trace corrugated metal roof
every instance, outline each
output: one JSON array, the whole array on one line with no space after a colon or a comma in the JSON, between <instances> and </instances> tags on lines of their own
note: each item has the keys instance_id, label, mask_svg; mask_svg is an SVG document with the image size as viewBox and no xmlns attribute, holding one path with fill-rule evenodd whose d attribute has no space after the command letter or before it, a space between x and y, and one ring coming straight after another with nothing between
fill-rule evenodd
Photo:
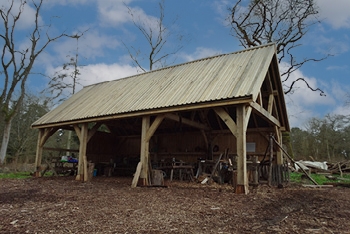
<instances>
[{"instance_id":1,"label":"corrugated metal roof","mask_svg":"<svg viewBox=\"0 0 350 234\"><path fill-rule=\"evenodd\" d=\"M275 51L274 43L269 45L252 48L234 53L221 55L161 69L125 78L112 81L99 83L85 87L70 98L35 122L33 126L43 125L89 118L99 117L146 110L150 110L175 106L207 102L218 100L224 100L251 96L256 97L259 91L268 69Z\"/></svg>"}]
</instances>

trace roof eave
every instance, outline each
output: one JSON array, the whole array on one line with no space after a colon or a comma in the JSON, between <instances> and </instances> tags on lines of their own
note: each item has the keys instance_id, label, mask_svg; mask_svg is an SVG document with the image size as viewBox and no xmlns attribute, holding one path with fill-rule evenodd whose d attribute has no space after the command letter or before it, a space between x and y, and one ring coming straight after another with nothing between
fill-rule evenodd
<instances>
[{"instance_id":1,"label":"roof eave","mask_svg":"<svg viewBox=\"0 0 350 234\"><path fill-rule=\"evenodd\" d=\"M137 117L149 115L155 115L168 113L181 111L185 111L199 109L203 109L207 108L224 106L231 105L248 104L253 100L251 94L246 96L222 100L204 102L200 103L195 103L186 105L166 107L162 108L142 110L139 111L122 113L112 115L89 117L91 118L78 119L60 122L43 124L38 124L30 126L34 129L48 128L55 127L60 127L70 125L95 122L106 121L114 119L120 119L124 118Z\"/></svg>"}]
</instances>

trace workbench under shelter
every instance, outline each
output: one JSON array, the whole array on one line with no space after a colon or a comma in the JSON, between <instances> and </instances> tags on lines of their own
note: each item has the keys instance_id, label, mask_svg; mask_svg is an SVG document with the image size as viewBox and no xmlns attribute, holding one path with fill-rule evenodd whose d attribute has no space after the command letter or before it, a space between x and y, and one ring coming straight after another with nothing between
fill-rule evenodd
<instances>
[{"instance_id":1,"label":"workbench under shelter","mask_svg":"<svg viewBox=\"0 0 350 234\"><path fill-rule=\"evenodd\" d=\"M227 157L231 157L236 171L235 184L237 193L248 193L249 185L249 176L247 172L247 162L254 158L261 161L266 157L266 150L269 146L269 136L273 135L277 142L282 146L282 133L289 130L289 125L277 59L275 44L268 44L263 46L255 47L233 53L220 55L160 69L121 79L98 83L85 87L70 98L35 122L32 127L39 130L36 158L37 175L40 176L43 153L47 139L60 129L76 132L79 139L78 165L76 179L88 181L88 162L92 162L96 165L103 162L111 162L123 171L123 165L130 161L134 162L132 170L134 175L132 187L136 187L138 183L148 184L150 171L154 165L171 160L185 162L190 165L201 160L215 160L227 150ZM282 150L277 147L272 147L273 163L279 165L283 163Z\"/></svg>"}]
</instances>

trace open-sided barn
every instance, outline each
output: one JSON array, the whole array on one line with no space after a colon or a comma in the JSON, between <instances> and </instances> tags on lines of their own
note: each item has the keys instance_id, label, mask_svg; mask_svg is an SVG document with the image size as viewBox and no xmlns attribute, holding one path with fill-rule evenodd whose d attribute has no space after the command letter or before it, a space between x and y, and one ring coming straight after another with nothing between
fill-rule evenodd
<instances>
[{"instance_id":1,"label":"open-sided barn","mask_svg":"<svg viewBox=\"0 0 350 234\"><path fill-rule=\"evenodd\" d=\"M276 54L276 49L274 43L233 53L220 55L144 73L126 78L94 84L86 87L35 122L32 127L40 130L38 141L36 160L39 176L45 141L59 129L75 131L80 140L78 173L76 179L87 180L88 160L96 164L107 162L123 162L137 158L133 169L135 182L141 179L145 184L149 184L149 171L167 161L182 161L192 166L202 160L217 162L223 151L236 172L235 183L237 193L248 193L249 177L247 171L247 163L256 155L261 162L266 154L269 144L269 135L273 134L278 143L282 143L282 132L290 131ZM282 151L275 146L273 162L278 165L282 163Z\"/></svg>"}]
</instances>

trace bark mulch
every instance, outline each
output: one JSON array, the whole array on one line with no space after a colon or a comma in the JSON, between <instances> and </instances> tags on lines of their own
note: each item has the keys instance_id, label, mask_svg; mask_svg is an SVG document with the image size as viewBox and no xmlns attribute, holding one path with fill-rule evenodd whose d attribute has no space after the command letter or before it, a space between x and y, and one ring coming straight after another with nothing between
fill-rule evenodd
<instances>
[{"instance_id":1,"label":"bark mulch","mask_svg":"<svg viewBox=\"0 0 350 234\"><path fill-rule=\"evenodd\" d=\"M77 181L72 177L51 177L49 178L12 179L0 179L0 233L176 233L350 233L350 189L338 187L330 188L309 188L293 185L280 189L263 185L251 190L248 195L240 195L234 194L231 185L204 185L192 182L169 182L166 187L144 187L130 188L132 178L107 177L96 177L90 182L84 183Z\"/></svg>"}]
</instances>

